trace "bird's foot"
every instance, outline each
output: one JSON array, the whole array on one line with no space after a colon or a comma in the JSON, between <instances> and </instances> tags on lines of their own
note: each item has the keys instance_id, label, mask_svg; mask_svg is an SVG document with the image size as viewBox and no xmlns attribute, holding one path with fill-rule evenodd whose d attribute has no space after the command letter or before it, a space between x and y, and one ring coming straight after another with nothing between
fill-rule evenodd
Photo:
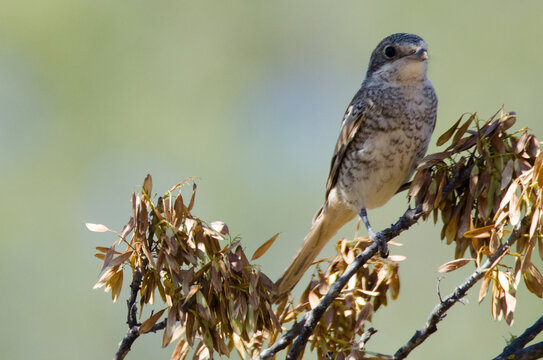
<instances>
[{"instance_id":1,"label":"bird's foot","mask_svg":"<svg viewBox=\"0 0 543 360\"><path fill-rule=\"evenodd\" d=\"M371 231L369 234L370 239L377 245L380 256L385 259L387 258L389 254L388 245L385 239Z\"/></svg>"}]
</instances>

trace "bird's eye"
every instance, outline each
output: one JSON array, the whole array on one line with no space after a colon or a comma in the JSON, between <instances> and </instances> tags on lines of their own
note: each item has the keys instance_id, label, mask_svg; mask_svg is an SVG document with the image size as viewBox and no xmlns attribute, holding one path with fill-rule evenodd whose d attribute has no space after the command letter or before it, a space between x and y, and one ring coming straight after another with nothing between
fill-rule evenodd
<instances>
[{"instance_id":1,"label":"bird's eye","mask_svg":"<svg viewBox=\"0 0 543 360\"><path fill-rule=\"evenodd\" d=\"M396 54L396 50L395 48L391 46L387 46L384 50L384 53L386 57L391 58L395 56Z\"/></svg>"}]
</instances>

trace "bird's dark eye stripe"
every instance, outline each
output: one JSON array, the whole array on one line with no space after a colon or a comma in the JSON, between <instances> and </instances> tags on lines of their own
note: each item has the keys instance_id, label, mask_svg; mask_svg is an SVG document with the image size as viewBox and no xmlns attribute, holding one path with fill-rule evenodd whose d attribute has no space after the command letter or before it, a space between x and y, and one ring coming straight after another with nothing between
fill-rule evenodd
<instances>
[{"instance_id":1,"label":"bird's dark eye stripe","mask_svg":"<svg viewBox=\"0 0 543 360\"><path fill-rule=\"evenodd\" d=\"M391 58L395 56L396 54L396 49L392 46L387 46L384 50L384 54L389 58Z\"/></svg>"}]
</instances>

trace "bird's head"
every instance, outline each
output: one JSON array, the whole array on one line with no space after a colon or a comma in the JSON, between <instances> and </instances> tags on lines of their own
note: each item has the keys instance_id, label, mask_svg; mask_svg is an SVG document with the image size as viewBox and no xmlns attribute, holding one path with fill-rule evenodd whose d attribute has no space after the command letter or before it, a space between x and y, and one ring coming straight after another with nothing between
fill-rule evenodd
<instances>
[{"instance_id":1,"label":"bird's head","mask_svg":"<svg viewBox=\"0 0 543 360\"><path fill-rule=\"evenodd\" d=\"M427 44L422 38L414 34L402 33L397 33L384 38L378 45L372 53L366 77L368 79L376 76L391 81L405 82L422 81L426 78L428 53L427 52Z\"/></svg>"}]
</instances>

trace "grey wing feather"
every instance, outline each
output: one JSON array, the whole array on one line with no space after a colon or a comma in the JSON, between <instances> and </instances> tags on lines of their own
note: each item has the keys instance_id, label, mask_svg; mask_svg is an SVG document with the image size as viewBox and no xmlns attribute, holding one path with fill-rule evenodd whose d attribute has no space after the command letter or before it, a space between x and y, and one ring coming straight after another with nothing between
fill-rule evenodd
<instances>
[{"instance_id":1,"label":"grey wing feather","mask_svg":"<svg viewBox=\"0 0 543 360\"><path fill-rule=\"evenodd\" d=\"M364 100L361 90L359 90L351 102L344 115L340 131L340 134L336 144L334 154L332 158L329 176L327 181L325 198L325 202L332 188L336 185L338 178L341 166L347 150L350 144L364 120L364 114L367 108L367 105Z\"/></svg>"}]
</instances>

